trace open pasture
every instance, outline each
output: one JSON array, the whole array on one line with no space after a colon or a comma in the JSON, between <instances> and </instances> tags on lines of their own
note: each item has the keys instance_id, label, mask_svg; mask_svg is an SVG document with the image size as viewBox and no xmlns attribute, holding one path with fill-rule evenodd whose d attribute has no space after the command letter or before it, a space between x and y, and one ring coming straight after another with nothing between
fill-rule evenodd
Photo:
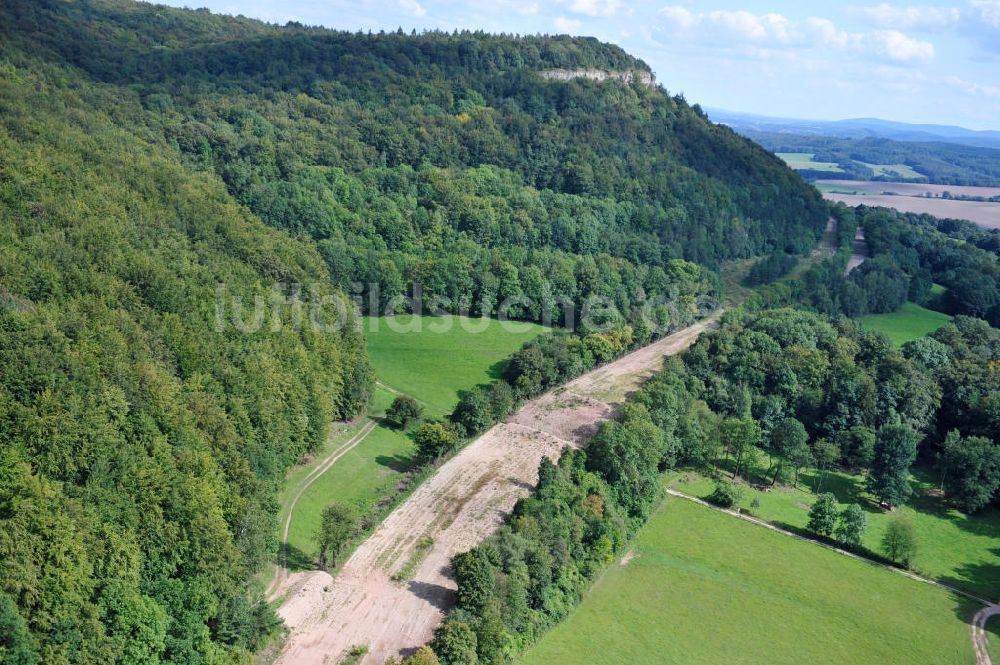
<instances>
[{"instance_id":1,"label":"open pasture","mask_svg":"<svg viewBox=\"0 0 1000 665\"><path fill-rule=\"evenodd\" d=\"M988 599L996 600L1000 589L1000 564L996 553L1000 530L1000 510L988 508L973 515L963 514L946 503L937 490L936 480L918 469L911 481L913 496L907 506L897 509L909 514L917 534L917 551L912 565L920 574ZM813 489L832 492L842 508L851 503L858 503L867 513L868 525L863 542L866 548L876 552L881 550L881 539L892 515L880 509L874 499L864 491L864 478L836 470L822 475L813 469L801 474L799 487L777 486L765 493L745 486L738 507L778 526L793 530L804 530L808 522L809 509L816 499ZM713 493L715 483L711 480L695 472L678 472L670 478L670 487L705 500ZM761 468L751 474L756 483ZM759 503L758 508L751 507L755 498Z\"/></svg>"},{"instance_id":2,"label":"open pasture","mask_svg":"<svg viewBox=\"0 0 1000 665\"><path fill-rule=\"evenodd\" d=\"M951 320L951 316L921 306L911 302L906 302L898 311L885 314L877 314L865 316L860 319L862 325L865 329L885 333L893 344L898 347L910 341L923 337L936 330Z\"/></svg>"},{"instance_id":3,"label":"open pasture","mask_svg":"<svg viewBox=\"0 0 1000 665\"><path fill-rule=\"evenodd\" d=\"M500 376L503 362L526 342L546 331L544 327L531 323L451 316L438 317L407 315L397 315L390 317L367 317L364 321L368 353L378 380L390 388L413 396L424 405L429 415L441 417L449 413L458 402L458 392L492 381Z\"/></svg>"},{"instance_id":4,"label":"open pasture","mask_svg":"<svg viewBox=\"0 0 1000 665\"><path fill-rule=\"evenodd\" d=\"M978 606L957 596L854 559L677 498L669 497L635 539L632 554L609 568L570 617L545 636L521 661L525 665L588 663L594 665L757 665L812 664L961 665L975 662L967 622Z\"/></svg>"}]
</instances>

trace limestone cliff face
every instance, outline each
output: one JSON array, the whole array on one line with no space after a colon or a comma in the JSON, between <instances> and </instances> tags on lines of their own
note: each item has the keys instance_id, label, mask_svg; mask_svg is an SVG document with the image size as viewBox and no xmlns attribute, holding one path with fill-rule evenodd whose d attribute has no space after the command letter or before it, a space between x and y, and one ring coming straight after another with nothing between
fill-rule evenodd
<instances>
[{"instance_id":1,"label":"limestone cliff face","mask_svg":"<svg viewBox=\"0 0 1000 665\"><path fill-rule=\"evenodd\" d=\"M641 70L632 70L616 71L593 69L580 69L576 70L562 69L541 70L540 75L544 78L554 80L570 80L574 78L586 78L601 81L612 79L620 80L625 83L636 81L647 87L654 87L656 82L652 73Z\"/></svg>"}]
</instances>

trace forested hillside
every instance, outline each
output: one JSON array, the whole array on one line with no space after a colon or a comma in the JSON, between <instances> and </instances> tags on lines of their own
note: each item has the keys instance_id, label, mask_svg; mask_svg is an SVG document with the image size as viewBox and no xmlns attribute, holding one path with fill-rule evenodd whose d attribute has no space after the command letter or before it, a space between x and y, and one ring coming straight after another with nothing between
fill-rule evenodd
<instances>
[{"instance_id":1,"label":"forested hillside","mask_svg":"<svg viewBox=\"0 0 1000 665\"><path fill-rule=\"evenodd\" d=\"M118 2L72 4L19 3L9 8L6 39L47 59L72 63L93 79L120 85L143 109L142 125L166 139L190 168L220 175L231 195L271 225L315 238L338 286L361 283L367 309L375 309L420 281L426 303L437 297L488 311L506 296L524 294L539 300L549 291L575 300L600 293L628 309L637 290L655 294L669 289L662 271L674 257L712 264L777 248L800 252L814 242L826 216L820 199L777 159L727 129L709 124L696 106L640 84L544 81L538 72L551 68L648 69L619 49L588 39L492 36L480 33L356 34L292 26L282 28ZM518 312L519 316L541 319L541 311Z\"/></svg>"},{"instance_id":2,"label":"forested hillside","mask_svg":"<svg viewBox=\"0 0 1000 665\"><path fill-rule=\"evenodd\" d=\"M20 663L243 662L273 628L275 617L251 592L251 575L276 552L275 497L287 468L324 441L329 422L364 410L372 382L360 332L349 319L335 333L293 323L294 307L248 332L217 317L217 297L273 303L272 286L301 284L327 302L346 303L344 293L366 296L361 307L373 313L418 281L425 302L446 297L446 308L493 312L504 297L528 296L532 303L510 312L519 318L560 321L555 298L607 297L627 316L646 295L691 296L712 291L713 279L681 258L712 266L723 259L811 247L828 215L819 195L765 150L707 121L697 107L637 82L545 81L545 68L649 69L619 49L588 39L493 36L484 34L366 35L256 22L116 0L73 2L0 0L0 661Z\"/></svg>"},{"instance_id":3,"label":"forested hillside","mask_svg":"<svg viewBox=\"0 0 1000 665\"><path fill-rule=\"evenodd\" d=\"M70 70L51 64L13 65L8 58L0 66L0 661L7 663L72 663L232 662L256 647L274 616L248 593L249 575L272 556L275 548L275 495L287 467L323 441L330 421L351 416L366 404L370 378L359 328L332 335L284 326L247 334L216 324L216 284L247 302L268 297L275 280L313 284L327 297L335 297L316 249L268 228L232 200L218 179L185 168L163 141L142 130L130 131L136 108L122 102L115 91L91 85Z\"/></svg>"}]
</instances>

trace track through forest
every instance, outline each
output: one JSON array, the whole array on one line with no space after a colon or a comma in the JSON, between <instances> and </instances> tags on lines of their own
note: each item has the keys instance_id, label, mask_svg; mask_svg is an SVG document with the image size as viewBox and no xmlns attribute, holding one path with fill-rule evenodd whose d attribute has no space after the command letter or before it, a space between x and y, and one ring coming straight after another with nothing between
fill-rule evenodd
<instances>
[{"instance_id":1,"label":"track through forest","mask_svg":"<svg viewBox=\"0 0 1000 665\"><path fill-rule=\"evenodd\" d=\"M276 663L305 665L337 662L352 646L363 645L369 648L364 663L380 663L390 656L407 655L429 641L453 601L456 585L449 572L451 556L475 546L498 528L518 500L534 489L541 457L557 458L566 446L583 446L599 424L613 415L615 407L662 365L663 358L686 349L707 329L715 325L716 316L675 333L578 378L561 387L525 404L517 413L476 439L430 477L376 529L345 563L335 579L322 570L288 574L272 591L273 597L286 597L279 611L291 631L285 648Z\"/></svg>"}]
</instances>

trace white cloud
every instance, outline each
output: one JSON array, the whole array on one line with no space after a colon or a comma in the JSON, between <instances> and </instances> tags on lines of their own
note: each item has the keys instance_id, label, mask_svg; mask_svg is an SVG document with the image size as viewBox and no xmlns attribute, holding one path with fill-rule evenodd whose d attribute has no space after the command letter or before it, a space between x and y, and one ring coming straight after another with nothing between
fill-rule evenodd
<instances>
[{"instance_id":1,"label":"white cloud","mask_svg":"<svg viewBox=\"0 0 1000 665\"><path fill-rule=\"evenodd\" d=\"M883 3L878 5L859 8L855 12L876 26L900 30L915 29L931 29L948 27L957 24L961 15L960 9L953 7L923 6L910 6L902 7Z\"/></svg>"},{"instance_id":2,"label":"white cloud","mask_svg":"<svg viewBox=\"0 0 1000 665\"><path fill-rule=\"evenodd\" d=\"M675 37L691 41L742 49L748 56L757 58L774 57L773 50L848 50L900 63L925 62L934 58L934 44L910 37L897 30L879 30L868 32L852 33L838 29L832 21L824 18L812 17L799 21L774 13L759 15L744 11L715 11L695 13L682 6L666 6L660 12L663 27Z\"/></svg>"},{"instance_id":3,"label":"white cloud","mask_svg":"<svg viewBox=\"0 0 1000 665\"><path fill-rule=\"evenodd\" d=\"M415 16L420 17L427 15L426 9L422 6L418 0L398 0L398 3L401 9Z\"/></svg>"},{"instance_id":4,"label":"white cloud","mask_svg":"<svg viewBox=\"0 0 1000 665\"><path fill-rule=\"evenodd\" d=\"M956 76L951 76L945 79L946 84L969 95L991 99L1000 99L1000 86L981 84L966 80Z\"/></svg>"},{"instance_id":5,"label":"white cloud","mask_svg":"<svg viewBox=\"0 0 1000 665\"><path fill-rule=\"evenodd\" d=\"M562 16L560 16L555 18L553 22L557 30L561 33L572 33L579 29L581 25L581 21Z\"/></svg>"},{"instance_id":6,"label":"white cloud","mask_svg":"<svg viewBox=\"0 0 1000 665\"><path fill-rule=\"evenodd\" d=\"M882 30L865 36L863 41L876 53L883 55L896 62L925 62L934 58L935 53L933 44L911 38L900 32L893 30Z\"/></svg>"},{"instance_id":7,"label":"white cloud","mask_svg":"<svg viewBox=\"0 0 1000 665\"><path fill-rule=\"evenodd\" d=\"M506 11L512 11L522 16L533 16L538 14L540 9L539 4L533 1L527 2L520 0L493 0L492 4L497 8Z\"/></svg>"},{"instance_id":8,"label":"white cloud","mask_svg":"<svg viewBox=\"0 0 1000 665\"><path fill-rule=\"evenodd\" d=\"M620 5L620 0L574 0L569 7L571 11L593 17L606 16L611 16L616 13Z\"/></svg>"},{"instance_id":9,"label":"white cloud","mask_svg":"<svg viewBox=\"0 0 1000 665\"><path fill-rule=\"evenodd\" d=\"M1000 0L970 0L967 10L963 11L961 25L962 33L978 42L986 51L1000 52Z\"/></svg>"}]
</instances>

